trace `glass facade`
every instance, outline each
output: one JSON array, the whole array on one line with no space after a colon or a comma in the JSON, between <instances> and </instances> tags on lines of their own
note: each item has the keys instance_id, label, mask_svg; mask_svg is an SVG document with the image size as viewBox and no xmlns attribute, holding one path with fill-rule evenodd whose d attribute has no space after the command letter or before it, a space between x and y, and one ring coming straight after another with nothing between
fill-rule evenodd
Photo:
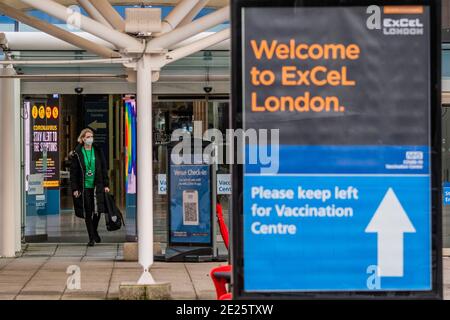
<instances>
[{"instance_id":1,"label":"glass facade","mask_svg":"<svg viewBox=\"0 0 450 320\"><path fill-rule=\"evenodd\" d=\"M106 126L111 129L109 140L101 142L108 144L110 177L112 181L112 190L126 218L126 227L117 233L107 233L103 235L106 242L136 241L136 112L135 93L126 91L118 95L89 95L61 94L55 86L54 93L58 95L60 111L59 134L60 139L58 143L59 155L60 183L59 188L50 192L46 189L39 197L27 194L24 200L25 214L25 233L27 241L82 242L86 239L85 225L74 217L71 197L68 154L76 146L76 138L80 130L91 123L93 119L86 119L87 109L91 108L86 103L93 98L96 110L106 103ZM205 95L189 88L195 83L199 83L201 89L205 85L215 85L214 81L209 80L210 75L227 75L230 68L229 51L205 51L190 56L170 64L162 70L160 82L175 93L155 94L153 108L154 130L153 134L154 200L154 218L155 242L160 242L163 249L168 241L168 195L159 193L159 184L162 175L167 178L167 147L172 132L177 129L191 131L195 120L201 121L204 128L217 128L224 133L228 125L229 117L228 86L218 94ZM42 65L38 66L26 65L18 65L17 70L25 74L86 73L101 73L124 74L126 70L121 65L58 66ZM33 60L31 59L88 59L94 57L88 53L72 51L18 51L13 53L15 59ZM44 101L52 96L47 94L24 94L22 98L24 104L29 101ZM223 207L225 222L229 221L228 211L230 196L225 194L216 197ZM218 165L217 174L229 174L231 169L226 165ZM23 122L23 133L30 141L32 134L28 131L31 124ZM185 87L187 94L180 96L175 89L181 85ZM29 80L22 80L24 85L32 83L45 86L45 84ZM28 163L42 161L42 155L33 160L29 157ZM47 208L49 201L58 204L55 208ZM125 80L109 80L123 84ZM25 143L24 151L31 147ZM188 80L191 75L196 80ZM175 80L181 76L183 80ZM104 221L102 217L100 224Z\"/></svg>"},{"instance_id":2,"label":"glass facade","mask_svg":"<svg viewBox=\"0 0 450 320\"><path fill-rule=\"evenodd\" d=\"M104 228L100 227L100 233L106 242L115 242L134 241L136 237L136 169L136 103L134 95L31 95L23 96L25 115L22 126L25 140L23 150L26 166L25 181L32 184L42 178L45 186L51 179L59 182L37 192L33 187L26 186L25 205L25 237L28 242L84 242L86 235L83 221L74 217L70 184L70 152L75 148L78 134L83 127L93 127L95 140L102 148L107 160L111 182L110 187L125 217L126 228L114 233L103 233ZM154 96L153 111L153 140L148 142L153 144L154 192L154 241L160 243L163 249L168 241L169 197L160 187L162 176L167 182L169 153L168 146L171 141L171 135L174 130L193 131L194 121L199 121L204 129L211 128L219 129L224 135L229 123L229 104L227 96L205 96L179 97L175 95ZM47 131L51 121L55 128L55 154L47 154L35 146L42 143L39 137L49 135L45 132L41 134L36 131L45 122ZM218 195L217 200L222 204L225 220L229 221L229 195ZM46 111L46 107L58 108L58 119L43 114L41 120L40 108ZM221 164L216 167L216 174L230 174L230 169L228 165ZM48 171L50 162L58 176L39 176L43 172ZM217 149L223 153L224 145L220 144ZM102 130L94 126L102 123Z\"/></svg>"}]
</instances>

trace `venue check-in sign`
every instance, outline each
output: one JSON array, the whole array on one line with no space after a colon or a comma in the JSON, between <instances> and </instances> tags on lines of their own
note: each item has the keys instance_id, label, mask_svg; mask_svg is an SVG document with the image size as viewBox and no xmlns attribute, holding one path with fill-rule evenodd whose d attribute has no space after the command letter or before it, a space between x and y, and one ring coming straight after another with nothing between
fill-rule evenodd
<instances>
[{"instance_id":1,"label":"venue check-in sign","mask_svg":"<svg viewBox=\"0 0 450 320\"><path fill-rule=\"evenodd\" d=\"M241 145L247 161L233 166L233 215L233 274L235 298L276 296L311 297L317 296L440 297L441 293L440 192L440 71L440 45L437 7L434 1L389 1L390 6L375 0L369 7L368 2L346 1L344 5L337 1L303 1L301 6L295 6L296 1L234 1L232 9L233 43L233 110L234 128L254 131L258 139L246 139ZM269 148L264 161L260 158L263 146ZM264 129L270 138L268 142L262 142Z\"/></svg>"}]
</instances>

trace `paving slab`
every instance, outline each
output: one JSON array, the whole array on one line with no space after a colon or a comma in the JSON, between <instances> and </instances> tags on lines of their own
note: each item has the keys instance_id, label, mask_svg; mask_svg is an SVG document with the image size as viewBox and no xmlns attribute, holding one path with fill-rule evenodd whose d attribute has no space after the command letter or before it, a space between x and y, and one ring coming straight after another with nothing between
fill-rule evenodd
<instances>
[{"instance_id":1,"label":"paving slab","mask_svg":"<svg viewBox=\"0 0 450 320\"><path fill-rule=\"evenodd\" d=\"M105 300L106 296L105 292L101 291L102 292L83 292L65 293L61 298L61 300Z\"/></svg>"},{"instance_id":2,"label":"paving slab","mask_svg":"<svg viewBox=\"0 0 450 320\"><path fill-rule=\"evenodd\" d=\"M137 269L142 270L142 267L136 262L121 261L119 260L120 261L115 261L115 269Z\"/></svg>"},{"instance_id":3,"label":"paving slab","mask_svg":"<svg viewBox=\"0 0 450 320\"><path fill-rule=\"evenodd\" d=\"M13 261L16 258L0 258L0 269L1 269Z\"/></svg>"},{"instance_id":4,"label":"paving slab","mask_svg":"<svg viewBox=\"0 0 450 320\"><path fill-rule=\"evenodd\" d=\"M208 300L215 299L216 296L212 281L209 274L212 268L216 267L219 264L215 263L186 263L186 268L188 271L194 287L199 300L200 299L203 300L207 299Z\"/></svg>"},{"instance_id":5,"label":"paving slab","mask_svg":"<svg viewBox=\"0 0 450 320\"><path fill-rule=\"evenodd\" d=\"M83 245L76 246L72 245L74 246L59 246L56 250L54 255L57 256L71 256L69 257L78 256L84 256L87 250L87 246L81 246Z\"/></svg>"},{"instance_id":6,"label":"paving slab","mask_svg":"<svg viewBox=\"0 0 450 320\"><path fill-rule=\"evenodd\" d=\"M98 244L93 247L87 247L86 256L106 256L111 257L113 258L117 256L118 248L117 250L117 245L113 245L109 244L102 245Z\"/></svg>"},{"instance_id":7,"label":"paving slab","mask_svg":"<svg viewBox=\"0 0 450 320\"><path fill-rule=\"evenodd\" d=\"M169 271L163 268L159 268L151 269L151 273L156 281L165 282L170 282L171 284L172 297L175 299L197 299L197 295L188 273L184 265L185 264L177 264L177 268L171 268Z\"/></svg>"},{"instance_id":8,"label":"paving slab","mask_svg":"<svg viewBox=\"0 0 450 320\"><path fill-rule=\"evenodd\" d=\"M450 300L450 285L444 285L443 292L444 290L444 299L446 300Z\"/></svg>"},{"instance_id":9,"label":"paving slab","mask_svg":"<svg viewBox=\"0 0 450 320\"><path fill-rule=\"evenodd\" d=\"M68 267L74 265L75 265L79 266L81 262L81 258L71 258L53 257L47 261L41 268L43 270L48 271L52 271L56 273L61 272L66 273Z\"/></svg>"},{"instance_id":10,"label":"paving slab","mask_svg":"<svg viewBox=\"0 0 450 320\"><path fill-rule=\"evenodd\" d=\"M118 269L114 269L111 278L111 282L117 282L124 281L128 282L137 281L142 273L141 270L128 270L130 269L124 270Z\"/></svg>"},{"instance_id":11,"label":"paving slab","mask_svg":"<svg viewBox=\"0 0 450 320\"><path fill-rule=\"evenodd\" d=\"M56 243L52 245L36 245L29 247L23 252L22 256L52 256L55 252L57 248L57 247Z\"/></svg>"},{"instance_id":12,"label":"paving slab","mask_svg":"<svg viewBox=\"0 0 450 320\"><path fill-rule=\"evenodd\" d=\"M55 295L39 294L21 294L17 296L16 295L15 300L59 300L61 299L61 295L59 294Z\"/></svg>"},{"instance_id":13,"label":"paving slab","mask_svg":"<svg viewBox=\"0 0 450 320\"><path fill-rule=\"evenodd\" d=\"M117 257L113 256L114 257L108 256L84 256L83 258L82 256L82 261L92 261L90 262L99 261L111 261L115 259Z\"/></svg>"},{"instance_id":14,"label":"paving slab","mask_svg":"<svg viewBox=\"0 0 450 320\"><path fill-rule=\"evenodd\" d=\"M21 293L28 292L41 291L45 293L51 293L49 292L57 293L61 295L64 291L66 284L68 275L65 272L65 270L60 271L42 270L34 274L33 278L28 281L21 291Z\"/></svg>"},{"instance_id":15,"label":"paving slab","mask_svg":"<svg viewBox=\"0 0 450 320\"><path fill-rule=\"evenodd\" d=\"M0 295L15 295L19 294L24 285L24 283L7 283L3 284L4 283L0 284Z\"/></svg>"},{"instance_id":16,"label":"paving slab","mask_svg":"<svg viewBox=\"0 0 450 320\"><path fill-rule=\"evenodd\" d=\"M83 260L80 261L80 266L83 266L93 268L98 268L111 267L115 264L114 260L110 259L111 260L106 260L94 261L96 260L91 261L87 261L83 259Z\"/></svg>"},{"instance_id":17,"label":"paving slab","mask_svg":"<svg viewBox=\"0 0 450 320\"><path fill-rule=\"evenodd\" d=\"M21 257L15 259L6 265L2 269L2 271L13 270L34 270L38 268L48 260L48 257Z\"/></svg>"}]
</instances>

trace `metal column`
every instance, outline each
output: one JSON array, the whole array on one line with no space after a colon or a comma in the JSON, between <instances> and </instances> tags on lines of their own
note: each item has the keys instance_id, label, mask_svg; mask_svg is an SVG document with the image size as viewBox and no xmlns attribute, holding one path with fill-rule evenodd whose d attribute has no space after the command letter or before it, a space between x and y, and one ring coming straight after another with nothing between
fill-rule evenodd
<instances>
[{"instance_id":1,"label":"metal column","mask_svg":"<svg viewBox=\"0 0 450 320\"><path fill-rule=\"evenodd\" d=\"M7 257L14 257L16 249L16 225L16 215L20 216L20 201L17 201L17 187L21 185L17 176L16 167L17 161L15 148L19 148L20 144L16 144L16 140L20 138L15 136L16 134L14 116L15 98L14 100L15 90L15 86L14 79L0 79L0 100L2 108L2 112L0 118L0 143L3 147L2 154L2 159L0 162L0 256ZM7 67L0 67L0 75L13 75L15 72L13 68L9 66Z\"/></svg>"},{"instance_id":2,"label":"metal column","mask_svg":"<svg viewBox=\"0 0 450 320\"><path fill-rule=\"evenodd\" d=\"M149 271L150 268L153 263L153 166L152 145L153 141L152 136L152 79L151 56L147 53L137 62L137 165L137 211L138 233L138 241L139 263L143 268L143 272L137 284L154 284L154 280Z\"/></svg>"}]
</instances>

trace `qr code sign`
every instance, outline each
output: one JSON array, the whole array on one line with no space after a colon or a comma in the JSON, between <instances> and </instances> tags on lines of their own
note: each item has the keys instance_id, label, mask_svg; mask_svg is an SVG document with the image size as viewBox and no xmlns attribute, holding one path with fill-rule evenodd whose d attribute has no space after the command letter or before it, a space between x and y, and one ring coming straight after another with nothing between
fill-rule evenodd
<instances>
[{"instance_id":1,"label":"qr code sign","mask_svg":"<svg viewBox=\"0 0 450 320\"><path fill-rule=\"evenodd\" d=\"M195 201L195 198L193 193L189 193L187 196L188 201Z\"/></svg>"},{"instance_id":2,"label":"qr code sign","mask_svg":"<svg viewBox=\"0 0 450 320\"><path fill-rule=\"evenodd\" d=\"M193 202L185 202L184 205L184 220L185 224L197 224L198 222L198 216L197 203ZM192 198L194 197L190 195Z\"/></svg>"}]
</instances>

